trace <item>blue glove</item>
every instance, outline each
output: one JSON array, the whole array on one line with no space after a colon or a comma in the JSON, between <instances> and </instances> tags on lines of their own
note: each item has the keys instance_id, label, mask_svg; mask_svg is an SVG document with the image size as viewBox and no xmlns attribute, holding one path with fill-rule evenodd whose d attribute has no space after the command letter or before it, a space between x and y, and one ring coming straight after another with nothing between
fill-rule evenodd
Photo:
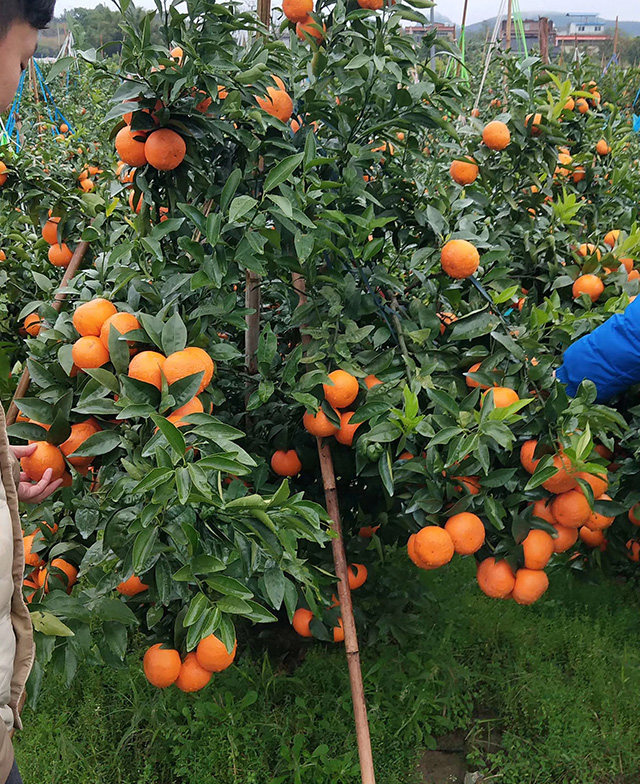
<instances>
[{"instance_id":1,"label":"blue glove","mask_svg":"<svg viewBox=\"0 0 640 784\"><path fill-rule=\"evenodd\" d=\"M597 388L598 402L604 402L623 392L626 388L640 382L640 296L626 308L624 313L614 315L588 335L584 336L566 350L563 359L563 365L557 370L556 377L567 386L568 395L574 396L580 383L586 379L592 381Z\"/></svg>"}]
</instances>

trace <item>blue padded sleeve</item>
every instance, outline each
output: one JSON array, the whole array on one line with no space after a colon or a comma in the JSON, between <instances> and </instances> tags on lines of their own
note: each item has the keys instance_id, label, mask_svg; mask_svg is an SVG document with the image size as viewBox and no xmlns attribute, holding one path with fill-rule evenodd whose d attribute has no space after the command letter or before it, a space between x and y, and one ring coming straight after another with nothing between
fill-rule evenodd
<instances>
[{"instance_id":1,"label":"blue padded sleeve","mask_svg":"<svg viewBox=\"0 0 640 784\"><path fill-rule=\"evenodd\" d=\"M640 296L626 308L624 313L614 315L588 335L584 336L566 350L563 359L563 364L556 373L557 378L567 385L567 393L572 396L575 394L580 383L586 378L596 385L599 402L606 401L622 392L629 386L640 383Z\"/></svg>"}]
</instances>

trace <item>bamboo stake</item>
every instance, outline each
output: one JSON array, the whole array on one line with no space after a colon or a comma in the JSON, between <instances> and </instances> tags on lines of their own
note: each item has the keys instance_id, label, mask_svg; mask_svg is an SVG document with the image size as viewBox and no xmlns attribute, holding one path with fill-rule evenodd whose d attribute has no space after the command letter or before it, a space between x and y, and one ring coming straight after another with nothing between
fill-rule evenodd
<instances>
[{"instance_id":1,"label":"bamboo stake","mask_svg":"<svg viewBox=\"0 0 640 784\"><path fill-rule=\"evenodd\" d=\"M508 0L507 12L506 27L506 50L509 50L511 47L512 19L512 0Z\"/></svg>"},{"instance_id":2,"label":"bamboo stake","mask_svg":"<svg viewBox=\"0 0 640 784\"><path fill-rule=\"evenodd\" d=\"M316 438L321 467L327 510L332 520L332 529L335 535L332 539L332 549L335 571L339 579L338 594L344 631L344 637L354 712L362 784L375 784L375 774L362 674L356 627L348 578L347 562L344 545L333 462L329 445L324 439Z\"/></svg>"},{"instance_id":3,"label":"bamboo stake","mask_svg":"<svg viewBox=\"0 0 640 784\"><path fill-rule=\"evenodd\" d=\"M468 0L464 0L464 4L463 8L461 28L461 39L464 35L464 41L466 44L466 24L468 5ZM459 76L462 68L462 63L459 61L457 65L457 76Z\"/></svg>"},{"instance_id":4,"label":"bamboo stake","mask_svg":"<svg viewBox=\"0 0 640 784\"><path fill-rule=\"evenodd\" d=\"M66 293L64 290L70 281L75 275L79 268L89 247L89 242L83 241L78 244L75 250L51 305L56 312L60 312L62 305L66 299ZM13 398L7 413L6 420L7 426L14 424L18 414L18 410L15 401L25 396L30 384L30 374L26 364L22 373Z\"/></svg>"}]
</instances>

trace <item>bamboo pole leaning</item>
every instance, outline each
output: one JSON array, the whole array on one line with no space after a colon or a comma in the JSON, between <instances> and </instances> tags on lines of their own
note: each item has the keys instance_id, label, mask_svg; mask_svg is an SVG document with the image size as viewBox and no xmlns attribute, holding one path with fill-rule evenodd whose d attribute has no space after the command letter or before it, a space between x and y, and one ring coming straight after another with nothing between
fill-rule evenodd
<instances>
[{"instance_id":1,"label":"bamboo pole leaning","mask_svg":"<svg viewBox=\"0 0 640 784\"><path fill-rule=\"evenodd\" d=\"M89 242L83 241L78 244L75 250L54 297L52 304L54 310L59 313L66 298L66 294L65 289L77 272L89 248ZM7 425L11 425L15 423L18 413L18 409L15 401L25 397L30 384L30 374L27 366L25 365L9 408L7 413L6 420Z\"/></svg>"}]
</instances>

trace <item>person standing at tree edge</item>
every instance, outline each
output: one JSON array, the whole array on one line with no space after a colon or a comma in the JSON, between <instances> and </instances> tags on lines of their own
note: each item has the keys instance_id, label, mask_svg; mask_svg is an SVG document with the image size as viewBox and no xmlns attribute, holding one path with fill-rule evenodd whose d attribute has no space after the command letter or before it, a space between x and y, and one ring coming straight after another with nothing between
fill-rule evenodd
<instances>
[{"instance_id":1,"label":"person standing at tree edge","mask_svg":"<svg viewBox=\"0 0 640 784\"><path fill-rule=\"evenodd\" d=\"M16 458L31 455L37 446L10 447L7 438L4 413L0 406L0 784L21 784L22 780L15 762L11 739L12 731L21 727L19 709L34 656L33 639L29 613L22 596L22 585L24 566L24 547L17 501L40 503L59 487L61 480L51 481L52 470L48 468L39 484L32 484L20 472ZM55 0L0 0L0 113L6 111L12 103L21 75L36 50L39 30L45 28L53 17Z\"/></svg>"}]
</instances>

